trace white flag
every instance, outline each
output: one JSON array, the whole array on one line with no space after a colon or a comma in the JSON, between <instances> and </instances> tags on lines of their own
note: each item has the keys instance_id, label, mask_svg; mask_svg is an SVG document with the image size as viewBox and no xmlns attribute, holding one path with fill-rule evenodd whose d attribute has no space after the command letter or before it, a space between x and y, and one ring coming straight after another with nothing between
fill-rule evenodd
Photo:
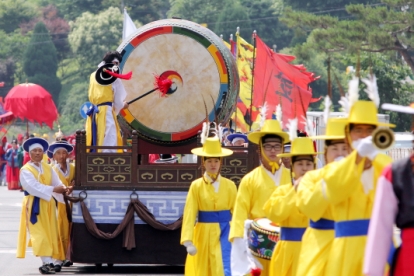
<instances>
[{"instance_id":1,"label":"white flag","mask_svg":"<svg viewBox=\"0 0 414 276\"><path fill-rule=\"evenodd\" d=\"M123 35L122 39L124 40L137 30L137 29L134 23L130 17L127 13L126 8L124 8L124 13L123 30Z\"/></svg>"}]
</instances>

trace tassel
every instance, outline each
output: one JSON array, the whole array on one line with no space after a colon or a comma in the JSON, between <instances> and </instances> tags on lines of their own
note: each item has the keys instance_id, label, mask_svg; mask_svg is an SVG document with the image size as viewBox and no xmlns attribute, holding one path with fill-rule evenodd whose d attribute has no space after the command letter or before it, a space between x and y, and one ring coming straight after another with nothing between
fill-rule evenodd
<instances>
[{"instance_id":1,"label":"tassel","mask_svg":"<svg viewBox=\"0 0 414 276\"><path fill-rule=\"evenodd\" d=\"M126 74L119 74L111 71L104 68L103 71L104 72L114 77L127 80L130 80L132 76L132 71Z\"/></svg>"},{"instance_id":2,"label":"tassel","mask_svg":"<svg viewBox=\"0 0 414 276\"><path fill-rule=\"evenodd\" d=\"M254 276L260 276L261 274L261 269L259 268L253 268L255 269L251 269L251 275Z\"/></svg>"},{"instance_id":3,"label":"tassel","mask_svg":"<svg viewBox=\"0 0 414 276\"><path fill-rule=\"evenodd\" d=\"M159 76L155 76L154 86L155 86L160 90L161 94L161 96L165 96L169 90L172 84L172 82L170 79L166 78L162 78Z\"/></svg>"}]
</instances>

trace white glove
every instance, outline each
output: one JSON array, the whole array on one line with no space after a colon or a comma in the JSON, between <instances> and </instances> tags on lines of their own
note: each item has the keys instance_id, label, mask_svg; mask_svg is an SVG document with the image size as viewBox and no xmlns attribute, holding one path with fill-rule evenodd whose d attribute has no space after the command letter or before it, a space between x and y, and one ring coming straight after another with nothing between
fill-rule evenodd
<instances>
[{"instance_id":1,"label":"white glove","mask_svg":"<svg viewBox=\"0 0 414 276\"><path fill-rule=\"evenodd\" d=\"M192 256L196 255L197 251L196 247L195 247L191 241L187 241L182 244L186 247L186 249L187 253L191 255Z\"/></svg>"},{"instance_id":2,"label":"white glove","mask_svg":"<svg viewBox=\"0 0 414 276\"><path fill-rule=\"evenodd\" d=\"M371 160L373 160L379 152L378 151L373 144L372 140L372 136L369 136L362 139L352 142L352 146L357 150L358 154L362 157L367 157Z\"/></svg>"}]
</instances>

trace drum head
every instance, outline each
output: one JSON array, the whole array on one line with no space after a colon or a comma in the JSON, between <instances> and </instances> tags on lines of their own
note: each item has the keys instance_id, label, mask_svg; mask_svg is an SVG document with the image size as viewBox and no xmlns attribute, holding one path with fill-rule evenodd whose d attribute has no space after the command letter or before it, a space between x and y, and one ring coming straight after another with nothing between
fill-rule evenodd
<instances>
[{"instance_id":1,"label":"drum head","mask_svg":"<svg viewBox=\"0 0 414 276\"><path fill-rule=\"evenodd\" d=\"M262 229L266 231L276 233L280 233L280 227L274 224L273 222L266 218L262 218L258 219L254 219L253 223L256 227L257 228Z\"/></svg>"},{"instance_id":2,"label":"drum head","mask_svg":"<svg viewBox=\"0 0 414 276\"><path fill-rule=\"evenodd\" d=\"M189 21L173 19L168 19L150 23L140 28L123 43L117 50L123 55L123 60L120 66L123 72L133 71L133 78L127 81L123 80L123 84L127 93L127 102L145 93L154 88L154 75L170 78L174 82L166 96L161 97L159 92L157 91L131 104L128 109L120 113L130 125L143 136L152 140L163 142L177 142L194 137L202 127L202 123L206 117L206 106L210 121L215 120L215 109L217 113L219 122L227 122L236 102L239 82L234 60L229 51L215 34L206 28Z\"/></svg>"}]
</instances>

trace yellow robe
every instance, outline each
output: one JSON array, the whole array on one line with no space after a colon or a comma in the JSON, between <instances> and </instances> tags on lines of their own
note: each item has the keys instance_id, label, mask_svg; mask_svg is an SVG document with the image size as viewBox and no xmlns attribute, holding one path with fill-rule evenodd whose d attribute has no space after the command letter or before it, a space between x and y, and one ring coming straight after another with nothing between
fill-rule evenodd
<instances>
[{"instance_id":1,"label":"yellow robe","mask_svg":"<svg viewBox=\"0 0 414 276\"><path fill-rule=\"evenodd\" d=\"M70 224L67 218L66 205L59 202L58 205L58 227L59 233L63 246L65 252L67 252L68 246L69 246L70 236ZM58 164L56 164L52 167L57 174L62 183L66 186L70 186L71 181L75 178L75 168L74 164L70 163L69 164L69 175L65 177L60 170Z\"/></svg>"},{"instance_id":2,"label":"yellow robe","mask_svg":"<svg viewBox=\"0 0 414 276\"><path fill-rule=\"evenodd\" d=\"M383 154L378 154L372 163L374 174L372 186L373 188L366 194L360 179L363 171L364 162L360 162L357 166L355 162L358 153L354 151L349 156L342 160L328 165L330 169L326 169L323 178L326 185L326 192L328 199L332 204L333 217L336 222L353 220L370 219L373 205L377 181L384 167L391 163L391 158ZM332 245L330 254L326 269L325 275L347 276L352 275L354 276L363 275L363 266L364 252L366 241L366 234L365 236L343 237L335 238Z\"/></svg>"},{"instance_id":3,"label":"yellow robe","mask_svg":"<svg viewBox=\"0 0 414 276\"><path fill-rule=\"evenodd\" d=\"M29 231L29 242L28 246L33 248L33 254L36 256L48 256L58 260L65 260L65 253L59 237L56 213L56 204L53 198L49 201L40 199L40 211L35 224L30 223L30 217L34 195L23 196L22 209L18 237L17 258L25 258L26 248L26 232ZM52 179L52 168L46 164L42 164L43 172L39 177L39 172L29 164L27 164L20 169L23 170L29 170L39 182L45 185L50 186Z\"/></svg>"},{"instance_id":4,"label":"yellow robe","mask_svg":"<svg viewBox=\"0 0 414 276\"><path fill-rule=\"evenodd\" d=\"M306 228L308 225L308 218L300 212L296 205L296 192L290 181L287 184L279 187L274 191L270 198L266 203L263 208L266 214L267 218L281 227L298 228ZM299 260L299 256L301 248L301 241L293 241L279 240L272 255L270 262L269 275L272 276L283 275L281 276L290 275L296 275L296 272Z\"/></svg>"},{"instance_id":5,"label":"yellow robe","mask_svg":"<svg viewBox=\"0 0 414 276\"><path fill-rule=\"evenodd\" d=\"M269 199L273 192L277 187L272 178L268 175L263 166L259 166L243 177L239 186L236 201L232 224L230 231L230 242L236 237L244 238L244 224L247 219L253 220L258 218L262 218L266 217L263 207L267 200ZM280 184L290 183L290 171L283 166L281 166L282 174L280 180ZM263 266L261 276L268 276L270 261L262 258L257 258Z\"/></svg>"},{"instance_id":6,"label":"yellow robe","mask_svg":"<svg viewBox=\"0 0 414 276\"><path fill-rule=\"evenodd\" d=\"M299 259L300 261L297 272L297 275L309 276L318 275L323 275L329 257L331 246L335 236L335 230L324 230L308 227L302 239L302 245ZM324 195L322 191L322 186L320 182L323 176L324 170L330 166L321 169L308 172L304 175L297 189L297 206L300 211L310 219L314 221L324 219L333 221L333 216L330 204L327 199L326 194Z\"/></svg>"},{"instance_id":7,"label":"yellow robe","mask_svg":"<svg viewBox=\"0 0 414 276\"><path fill-rule=\"evenodd\" d=\"M107 102L114 102L114 93L112 89L112 85L105 86L98 84L95 78L95 71L90 77L89 92L88 90L89 101L94 105L101 104ZM102 146L104 141L106 125L106 115L108 107L107 105L103 105L98 107L99 112L96 114L97 134L97 142L96 146ZM90 146L92 142L92 121L91 116L88 115L85 128L86 132L86 142L87 146ZM114 122L116 127L117 137L117 145L122 147L122 138L120 134L120 128L114 111L114 107L112 105L112 113Z\"/></svg>"},{"instance_id":8,"label":"yellow robe","mask_svg":"<svg viewBox=\"0 0 414 276\"><path fill-rule=\"evenodd\" d=\"M206 183L202 177L192 182L188 193L184 210L181 237L181 245L186 241L192 241L197 250L196 256L187 255L185 267L185 275L190 276L219 276L224 275L222 256L221 250L220 237L221 232L219 223L195 223L199 211L216 211L229 210L233 212L237 191L235 183L228 179L220 176L218 193L215 192L213 185Z\"/></svg>"}]
</instances>

